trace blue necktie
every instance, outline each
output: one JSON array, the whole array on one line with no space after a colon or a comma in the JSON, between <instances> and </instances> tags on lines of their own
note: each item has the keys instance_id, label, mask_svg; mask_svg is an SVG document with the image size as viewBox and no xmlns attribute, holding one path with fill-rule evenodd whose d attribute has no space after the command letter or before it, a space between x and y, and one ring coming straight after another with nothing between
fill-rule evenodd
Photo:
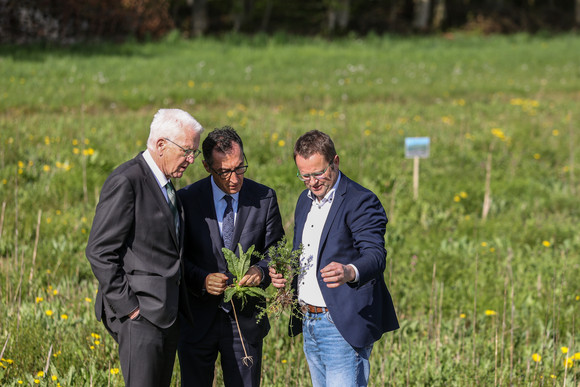
<instances>
[{"instance_id":1,"label":"blue necktie","mask_svg":"<svg viewBox=\"0 0 580 387\"><path fill-rule=\"evenodd\" d=\"M225 248L232 250L232 246L234 230L234 215L232 203L233 198L229 195L224 195L224 200L225 198L227 204L224 213L223 217L222 230L222 236Z\"/></svg>"}]
</instances>

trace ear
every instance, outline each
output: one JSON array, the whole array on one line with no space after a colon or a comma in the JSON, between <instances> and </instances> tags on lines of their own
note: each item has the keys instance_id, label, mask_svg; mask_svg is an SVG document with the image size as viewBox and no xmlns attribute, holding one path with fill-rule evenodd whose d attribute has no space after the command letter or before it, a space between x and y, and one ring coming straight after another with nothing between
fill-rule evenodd
<instances>
[{"instance_id":1,"label":"ear","mask_svg":"<svg viewBox=\"0 0 580 387\"><path fill-rule=\"evenodd\" d=\"M155 144L156 145L156 149L159 155L161 156L165 147L166 143L166 141L162 138L158 138Z\"/></svg>"},{"instance_id":2,"label":"ear","mask_svg":"<svg viewBox=\"0 0 580 387\"><path fill-rule=\"evenodd\" d=\"M205 160L202 161L204 167L207 172L211 174L211 170L210 170L209 166Z\"/></svg>"},{"instance_id":3,"label":"ear","mask_svg":"<svg viewBox=\"0 0 580 387\"><path fill-rule=\"evenodd\" d=\"M337 156L336 154L333 162L333 165L336 165L337 169L339 166L339 162L340 162L338 154Z\"/></svg>"}]
</instances>

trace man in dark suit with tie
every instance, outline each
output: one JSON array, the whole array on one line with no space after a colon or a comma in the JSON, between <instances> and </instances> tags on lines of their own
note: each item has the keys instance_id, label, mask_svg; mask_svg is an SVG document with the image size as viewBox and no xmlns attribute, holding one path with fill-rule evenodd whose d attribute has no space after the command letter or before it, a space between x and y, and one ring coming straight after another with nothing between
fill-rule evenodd
<instances>
[{"instance_id":1,"label":"man in dark suit with tie","mask_svg":"<svg viewBox=\"0 0 580 387\"><path fill-rule=\"evenodd\" d=\"M387 220L384 210L378 198L370 191L351 180L339 171L339 159L332 141L328 135L316 130L305 134L298 139L294 148L294 157L298 172L297 176L307 188L299 197L295 210L294 249L302 243L301 272L294 282L303 314L303 318L291 320L290 331L291 336L303 333L304 349L311 374L313 386L367 386L370 370L369 358L373 345L384 333L399 328L391 297L385 285L383 273L386 265L386 254L384 238ZM272 285L279 288L284 286L285 280L271 268Z\"/></svg>"},{"instance_id":2,"label":"man in dark suit with tie","mask_svg":"<svg viewBox=\"0 0 580 387\"><path fill-rule=\"evenodd\" d=\"M227 126L209 133L202 146L204 159L203 164L210 176L180 190L178 194L184 206L186 233L184 251L187 283L191 293L190 302L191 311L196 317L192 324L184 321L178 349L183 386L213 386L216 357L220 353L225 386L259 386L261 374L262 342L271 327L266 316L257 323L257 315L260 311L259 306L265 307L264 301L250 296L244 308L234 296L233 303L223 303L223 294L232 279L222 252L224 246L239 255L238 243L244 252L254 244L256 252L263 254L283 237L284 233L275 190L243 177L248 167L241 139L234 129ZM270 283L266 258L252 256L250 269L240 281L241 285L266 288ZM241 359L247 356L252 356L253 364L245 365ZM238 332L235 316L236 314L242 336Z\"/></svg>"},{"instance_id":3,"label":"man in dark suit with tie","mask_svg":"<svg viewBox=\"0 0 580 387\"><path fill-rule=\"evenodd\" d=\"M103 185L86 249L86 255L99 284L95 307L96 315L119 345L119 353L121 368L126 385L140 387L170 386L179 334L178 308L186 312L187 293L182 277L184 271L181 256L183 241L183 212L170 179L179 178L200 152L198 148L203 128L190 114L178 109L161 109L155 115L151 124L146 150L114 170Z\"/></svg>"}]
</instances>

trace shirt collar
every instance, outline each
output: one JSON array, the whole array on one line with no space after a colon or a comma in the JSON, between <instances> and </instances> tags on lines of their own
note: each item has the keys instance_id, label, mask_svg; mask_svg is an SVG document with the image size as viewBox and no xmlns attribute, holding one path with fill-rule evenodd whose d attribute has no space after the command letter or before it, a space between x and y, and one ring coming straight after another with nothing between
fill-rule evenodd
<instances>
[{"instance_id":1,"label":"shirt collar","mask_svg":"<svg viewBox=\"0 0 580 387\"><path fill-rule=\"evenodd\" d=\"M211 181L213 197L215 203L219 202L222 198L223 199L224 195L228 195L220 189L215 182L214 179L213 175L211 175ZM230 194L230 195L234 200L236 203L239 199L239 192L238 192L234 194Z\"/></svg>"},{"instance_id":2,"label":"shirt collar","mask_svg":"<svg viewBox=\"0 0 580 387\"><path fill-rule=\"evenodd\" d=\"M164 187L168 182L169 181L162 171L160 169L153 159L148 149L143 152L143 156L146 162L153 173L160 187Z\"/></svg>"},{"instance_id":3,"label":"shirt collar","mask_svg":"<svg viewBox=\"0 0 580 387\"><path fill-rule=\"evenodd\" d=\"M326 204L327 203L331 203L335 195L336 189L338 186L341 179L341 173L339 170L339 175L336 182L335 183L331 189L327 193L322 200L319 201L312 193L309 189L307 194L308 196L313 202L315 204L320 208Z\"/></svg>"}]
</instances>

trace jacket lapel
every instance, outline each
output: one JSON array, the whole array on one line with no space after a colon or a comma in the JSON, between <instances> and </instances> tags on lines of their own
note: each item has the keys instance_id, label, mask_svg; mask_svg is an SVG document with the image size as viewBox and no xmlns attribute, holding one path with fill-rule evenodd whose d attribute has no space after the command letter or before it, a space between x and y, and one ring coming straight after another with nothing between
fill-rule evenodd
<instances>
[{"instance_id":1,"label":"jacket lapel","mask_svg":"<svg viewBox=\"0 0 580 387\"><path fill-rule=\"evenodd\" d=\"M217 258L218 268L220 272L225 273L227 266L225 259L222 254L223 242L219 228L213 195L213 190L211 182L211 176L209 176L203 180L203 185L204 185L200 191L202 196L198 201L205 204L199 207L202 209L201 214L208 227L212 245L214 250L214 254Z\"/></svg>"},{"instance_id":2,"label":"jacket lapel","mask_svg":"<svg viewBox=\"0 0 580 387\"><path fill-rule=\"evenodd\" d=\"M179 239L176 232L172 213L160 187L158 182L142 154L141 152L136 158L143 171L143 179L145 184L149 189L158 207L163 214L167 222L174 242L177 248L180 246ZM181 206L178 212L182 213ZM184 227L180 227L181 230ZM183 225L182 221L181 225Z\"/></svg>"}]
</instances>

